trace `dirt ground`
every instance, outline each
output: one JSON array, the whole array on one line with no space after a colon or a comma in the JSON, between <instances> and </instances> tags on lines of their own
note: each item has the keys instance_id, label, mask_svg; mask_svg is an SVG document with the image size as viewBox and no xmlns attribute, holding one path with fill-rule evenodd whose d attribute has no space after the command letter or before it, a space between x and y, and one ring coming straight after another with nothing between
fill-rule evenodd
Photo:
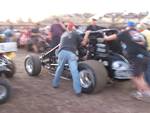
<instances>
[{"instance_id":1,"label":"dirt ground","mask_svg":"<svg viewBox=\"0 0 150 113\"><path fill-rule=\"evenodd\" d=\"M105 90L97 94L94 94L90 95L84 94L80 97L76 97L73 92L72 87L72 82L67 80L62 80L61 83L61 87L58 89L53 89L51 85L51 81L53 77L49 75L47 71L43 69L39 77L29 77L26 73L24 69L24 62L25 56L30 53L28 53L24 50L18 50L16 58L15 57L15 62L17 67L17 71L14 77L14 78L9 81L12 87L12 94L10 99L6 104L0 105L0 113L150 113L150 103L147 103L133 99L130 95L131 91L135 90L134 89L130 82L117 82L112 85L106 87Z\"/></svg>"}]
</instances>

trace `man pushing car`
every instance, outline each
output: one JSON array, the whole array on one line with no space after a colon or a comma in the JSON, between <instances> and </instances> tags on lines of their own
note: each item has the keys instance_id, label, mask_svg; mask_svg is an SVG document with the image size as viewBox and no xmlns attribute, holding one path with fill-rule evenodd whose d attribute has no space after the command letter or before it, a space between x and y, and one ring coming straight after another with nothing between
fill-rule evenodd
<instances>
[{"instance_id":1,"label":"man pushing car","mask_svg":"<svg viewBox=\"0 0 150 113\"><path fill-rule=\"evenodd\" d=\"M77 49L80 44L82 45L86 45L88 41L88 39L86 36L81 42L82 37L77 33L79 32L76 32L74 23L70 22L69 22L66 29L66 32L63 33L61 37L60 44L58 51L58 66L55 73L55 77L52 82L52 84L54 88L58 88L60 84L60 77L63 71L65 64L68 63L70 71L71 71L71 73L73 80L73 88L75 92L76 95L79 96L81 95L81 89L79 73L78 69L78 65L77 61L78 59L76 53Z\"/></svg>"}]
</instances>

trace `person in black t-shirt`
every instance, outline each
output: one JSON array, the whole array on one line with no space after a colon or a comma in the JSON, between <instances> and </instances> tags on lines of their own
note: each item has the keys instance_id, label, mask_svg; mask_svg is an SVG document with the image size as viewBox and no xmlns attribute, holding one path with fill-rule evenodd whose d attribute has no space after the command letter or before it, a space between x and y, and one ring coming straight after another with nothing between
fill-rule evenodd
<instances>
[{"instance_id":1,"label":"person in black t-shirt","mask_svg":"<svg viewBox=\"0 0 150 113\"><path fill-rule=\"evenodd\" d=\"M84 39L85 38L86 40L87 38L89 43L89 37L89 36L91 32L92 31L96 31L101 29L105 29L105 27L98 26L97 23L97 19L93 18L89 21L91 21L91 24L88 26L87 27L85 31ZM85 57L87 57L89 53L86 53Z\"/></svg>"},{"instance_id":2,"label":"person in black t-shirt","mask_svg":"<svg viewBox=\"0 0 150 113\"><path fill-rule=\"evenodd\" d=\"M114 34L110 36L105 36L104 39L105 41L109 41L117 39L117 38L125 45L124 48L126 50L129 61L130 62L133 69L133 82L135 85L137 89L137 90L132 96L136 97L138 99L144 99L144 97L150 97L150 88L146 82L145 83L144 77L144 73L147 67L147 63L146 59L148 59L149 55L149 54L145 47L145 39L143 35L134 28L135 26L136 25L132 22L128 22L128 26L126 30L123 31L116 35L117 34Z\"/></svg>"},{"instance_id":3,"label":"person in black t-shirt","mask_svg":"<svg viewBox=\"0 0 150 113\"><path fill-rule=\"evenodd\" d=\"M91 25L87 26L86 31L96 31L101 29L105 29L105 27L98 26L97 24L97 20L93 18L91 21Z\"/></svg>"}]
</instances>

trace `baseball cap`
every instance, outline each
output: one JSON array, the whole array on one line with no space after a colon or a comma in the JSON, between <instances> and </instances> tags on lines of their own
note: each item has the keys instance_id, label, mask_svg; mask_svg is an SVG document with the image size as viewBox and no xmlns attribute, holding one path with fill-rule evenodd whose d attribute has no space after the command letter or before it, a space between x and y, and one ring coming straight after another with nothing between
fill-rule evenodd
<instances>
[{"instance_id":1,"label":"baseball cap","mask_svg":"<svg viewBox=\"0 0 150 113\"><path fill-rule=\"evenodd\" d=\"M127 24L128 27L135 27L136 25L136 23L132 21L128 21Z\"/></svg>"}]
</instances>

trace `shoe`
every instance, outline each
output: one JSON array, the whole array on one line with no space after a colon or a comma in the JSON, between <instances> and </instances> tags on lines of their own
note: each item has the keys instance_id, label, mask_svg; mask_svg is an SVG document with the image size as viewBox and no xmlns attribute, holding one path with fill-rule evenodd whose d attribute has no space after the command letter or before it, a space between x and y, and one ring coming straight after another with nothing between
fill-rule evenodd
<instances>
[{"instance_id":1,"label":"shoe","mask_svg":"<svg viewBox=\"0 0 150 113\"><path fill-rule=\"evenodd\" d=\"M136 99L144 102L150 103L150 92L143 92L137 91L133 93L132 92L131 96Z\"/></svg>"},{"instance_id":2,"label":"shoe","mask_svg":"<svg viewBox=\"0 0 150 113\"><path fill-rule=\"evenodd\" d=\"M150 103L150 92L142 92L143 97L142 98L141 100L145 102Z\"/></svg>"},{"instance_id":3,"label":"shoe","mask_svg":"<svg viewBox=\"0 0 150 113\"><path fill-rule=\"evenodd\" d=\"M60 87L58 86L53 86L53 88L57 89L58 88Z\"/></svg>"},{"instance_id":4,"label":"shoe","mask_svg":"<svg viewBox=\"0 0 150 113\"><path fill-rule=\"evenodd\" d=\"M82 93L76 93L77 98L78 97L81 97L82 95Z\"/></svg>"},{"instance_id":5,"label":"shoe","mask_svg":"<svg viewBox=\"0 0 150 113\"><path fill-rule=\"evenodd\" d=\"M143 96L141 92L139 91L134 91L136 92L132 92L131 95L132 97L138 100L141 100Z\"/></svg>"},{"instance_id":6,"label":"shoe","mask_svg":"<svg viewBox=\"0 0 150 113\"><path fill-rule=\"evenodd\" d=\"M56 84L53 80L52 85L52 87L56 89L57 88L59 88L59 84Z\"/></svg>"},{"instance_id":7,"label":"shoe","mask_svg":"<svg viewBox=\"0 0 150 113\"><path fill-rule=\"evenodd\" d=\"M59 85L52 85L52 87L56 89L59 88Z\"/></svg>"}]
</instances>

